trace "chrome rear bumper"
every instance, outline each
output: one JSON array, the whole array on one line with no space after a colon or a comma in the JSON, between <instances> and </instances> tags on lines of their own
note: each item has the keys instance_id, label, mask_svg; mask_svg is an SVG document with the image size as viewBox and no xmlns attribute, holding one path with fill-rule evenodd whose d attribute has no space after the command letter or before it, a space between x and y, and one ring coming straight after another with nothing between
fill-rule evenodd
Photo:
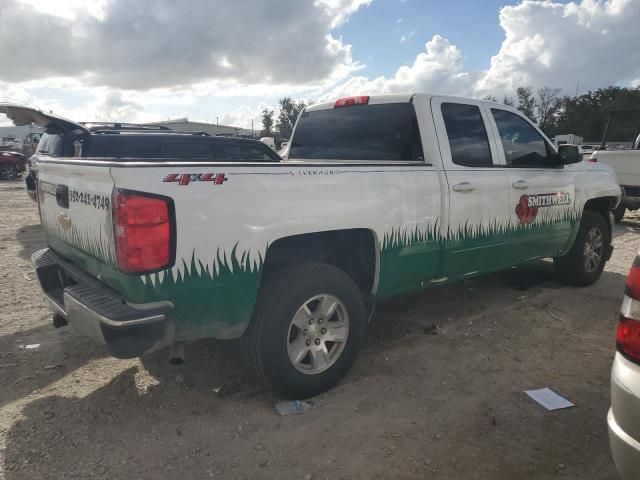
<instances>
[{"instance_id":1,"label":"chrome rear bumper","mask_svg":"<svg viewBox=\"0 0 640 480\"><path fill-rule=\"evenodd\" d=\"M173 343L174 329L170 317L172 307L170 303L164 303L137 305L125 302L110 288L82 272L49 249L44 249L33 254L32 261L47 302L52 310L63 318L78 332L104 345L111 355L121 358L130 358L144 355Z\"/></svg>"}]
</instances>

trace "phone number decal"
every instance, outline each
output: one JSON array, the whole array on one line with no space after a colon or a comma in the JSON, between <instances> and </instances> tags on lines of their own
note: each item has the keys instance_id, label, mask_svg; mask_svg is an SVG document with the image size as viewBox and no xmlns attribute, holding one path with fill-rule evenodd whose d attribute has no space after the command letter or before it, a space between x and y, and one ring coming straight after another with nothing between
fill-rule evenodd
<instances>
[{"instance_id":1,"label":"phone number decal","mask_svg":"<svg viewBox=\"0 0 640 480\"><path fill-rule=\"evenodd\" d=\"M110 207L110 197L101 194L82 192L75 190L71 189L69 192L69 201L73 203L79 203L90 206L100 210L108 210Z\"/></svg>"}]
</instances>

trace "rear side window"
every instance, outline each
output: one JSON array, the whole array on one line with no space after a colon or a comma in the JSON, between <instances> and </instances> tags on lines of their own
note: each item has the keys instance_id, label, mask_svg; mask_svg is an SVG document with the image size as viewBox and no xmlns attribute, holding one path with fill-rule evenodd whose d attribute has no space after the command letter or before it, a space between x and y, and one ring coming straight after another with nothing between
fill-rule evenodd
<instances>
[{"instance_id":1,"label":"rear side window","mask_svg":"<svg viewBox=\"0 0 640 480\"><path fill-rule=\"evenodd\" d=\"M501 109L492 109L492 113L496 123L505 155L507 165L515 167L537 167L554 166L555 164L547 147L547 143L538 131L530 124L522 118L515 114Z\"/></svg>"},{"instance_id":2,"label":"rear side window","mask_svg":"<svg viewBox=\"0 0 640 480\"><path fill-rule=\"evenodd\" d=\"M227 143L222 150L223 150L224 161L246 161L250 162L269 161L280 161L279 157L267 146L253 145L237 143Z\"/></svg>"},{"instance_id":3,"label":"rear side window","mask_svg":"<svg viewBox=\"0 0 640 480\"><path fill-rule=\"evenodd\" d=\"M164 147L164 157L169 158L194 159L206 160L217 159L213 155L213 149L211 144L199 140L193 141L186 139L166 139Z\"/></svg>"},{"instance_id":4,"label":"rear side window","mask_svg":"<svg viewBox=\"0 0 640 480\"><path fill-rule=\"evenodd\" d=\"M90 142L84 147L83 156L94 157L125 158L127 157L136 158L162 158L161 138L149 136L147 137L131 137L123 135L110 135L95 135L90 138Z\"/></svg>"},{"instance_id":5,"label":"rear side window","mask_svg":"<svg viewBox=\"0 0 640 480\"><path fill-rule=\"evenodd\" d=\"M408 103L392 104L362 105L306 112L301 115L296 127L289 152L289 158L323 160L384 161L416 161L424 159L415 110L412 104Z\"/></svg>"},{"instance_id":6,"label":"rear side window","mask_svg":"<svg viewBox=\"0 0 640 480\"><path fill-rule=\"evenodd\" d=\"M451 152L453 164L471 167L489 167L493 165L489 141L479 106L455 103L443 103L441 107Z\"/></svg>"}]
</instances>

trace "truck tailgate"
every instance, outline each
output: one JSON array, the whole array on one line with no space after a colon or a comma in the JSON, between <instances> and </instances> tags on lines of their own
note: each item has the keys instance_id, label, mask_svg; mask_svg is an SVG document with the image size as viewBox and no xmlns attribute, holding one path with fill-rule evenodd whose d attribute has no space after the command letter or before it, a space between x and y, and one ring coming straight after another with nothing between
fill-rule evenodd
<instances>
[{"instance_id":1,"label":"truck tailgate","mask_svg":"<svg viewBox=\"0 0 640 480\"><path fill-rule=\"evenodd\" d=\"M109 165L68 162L45 162L40 163L39 173L38 200L42 224L48 245L59 254L69 259L93 276L99 277L103 269L113 270L116 262L111 209L111 197L114 185Z\"/></svg>"}]
</instances>

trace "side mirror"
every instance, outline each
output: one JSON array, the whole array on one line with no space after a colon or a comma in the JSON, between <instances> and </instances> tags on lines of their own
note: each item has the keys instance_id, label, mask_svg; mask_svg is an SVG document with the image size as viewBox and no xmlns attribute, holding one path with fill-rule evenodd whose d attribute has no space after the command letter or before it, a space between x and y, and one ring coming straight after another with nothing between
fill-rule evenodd
<instances>
[{"instance_id":1,"label":"side mirror","mask_svg":"<svg viewBox=\"0 0 640 480\"><path fill-rule=\"evenodd\" d=\"M583 160L582 155L581 148L577 145L562 144L558 146L558 156L561 164L565 165L570 164L578 163Z\"/></svg>"}]
</instances>

